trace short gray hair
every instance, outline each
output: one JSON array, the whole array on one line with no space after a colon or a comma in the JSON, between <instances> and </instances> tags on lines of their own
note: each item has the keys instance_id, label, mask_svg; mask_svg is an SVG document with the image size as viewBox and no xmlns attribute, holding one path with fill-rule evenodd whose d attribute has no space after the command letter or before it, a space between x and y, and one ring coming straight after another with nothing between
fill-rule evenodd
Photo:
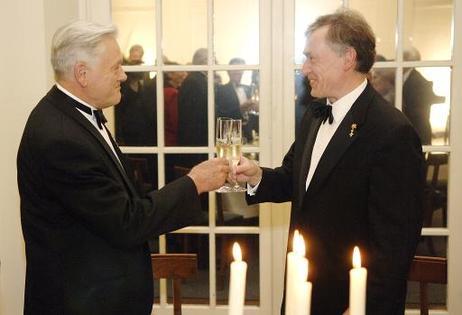
<instances>
[{"instance_id":1,"label":"short gray hair","mask_svg":"<svg viewBox=\"0 0 462 315\"><path fill-rule=\"evenodd\" d=\"M362 73L368 73L375 61L376 49L376 45L375 36L370 26L362 15L357 11L349 9L339 9L334 13L318 17L316 21L310 25L305 33L306 36L310 36L313 32L322 27L327 26L329 27L326 35L326 39L331 48L342 54L345 52L346 48L351 47L355 49L357 56L356 60L357 62L355 70Z\"/></svg>"},{"instance_id":2,"label":"short gray hair","mask_svg":"<svg viewBox=\"0 0 462 315\"><path fill-rule=\"evenodd\" d=\"M207 48L200 48L198 49L197 49L193 56L192 63L194 65L206 65L208 61L207 59L208 57L208 52Z\"/></svg>"},{"instance_id":3,"label":"short gray hair","mask_svg":"<svg viewBox=\"0 0 462 315\"><path fill-rule=\"evenodd\" d=\"M99 45L103 40L109 36L117 37L117 28L112 25L102 25L91 22L79 20L65 25L59 28L55 33L52 40L51 55L51 62L56 79L62 78L70 74L75 63L81 61L86 62L90 62L101 53L101 49Z\"/></svg>"}]
</instances>

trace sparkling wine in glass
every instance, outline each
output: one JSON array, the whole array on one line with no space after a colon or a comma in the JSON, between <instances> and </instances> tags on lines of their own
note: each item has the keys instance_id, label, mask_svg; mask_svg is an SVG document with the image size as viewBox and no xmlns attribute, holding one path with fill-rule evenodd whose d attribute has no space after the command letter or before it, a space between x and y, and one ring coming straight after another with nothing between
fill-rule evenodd
<instances>
[{"instance_id":1,"label":"sparkling wine in glass","mask_svg":"<svg viewBox=\"0 0 462 315\"><path fill-rule=\"evenodd\" d=\"M221 158L225 158L230 161L231 153L231 144L230 146L231 138L231 131L232 127L233 119L225 117L218 117L216 124L216 140L215 144L217 155L217 157ZM225 183L223 186L216 190L216 192L223 193L232 191L232 187L229 183Z\"/></svg>"},{"instance_id":2,"label":"sparkling wine in glass","mask_svg":"<svg viewBox=\"0 0 462 315\"><path fill-rule=\"evenodd\" d=\"M240 160L242 152L241 153L242 139L242 120L238 119L234 119L236 120L232 120L231 127L230 142L229 140L230 148L230 154L229 158L231 167L233 172L234 172ZM232 188L232 192L242 192L247 190L240 186L236 181Z\"/></svg>"}]
</instances>

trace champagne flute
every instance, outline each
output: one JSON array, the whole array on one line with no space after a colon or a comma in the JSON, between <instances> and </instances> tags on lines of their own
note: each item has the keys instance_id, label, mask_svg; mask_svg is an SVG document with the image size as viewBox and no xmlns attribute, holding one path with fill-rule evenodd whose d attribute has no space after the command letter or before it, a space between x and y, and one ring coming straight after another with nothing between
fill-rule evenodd
<instances>
[{"instance_id":1,"label":"champagne flute","mask_svg":"<svg viewBox=\"0 0 462 315\"><path fill-rule=\"evenodd\" d=\"M223 117L218 117L216 124L216 141L215 145L217 154L217 157L221 158L225 158L229 160L231 155L231 144L230 146L232 124L233 120L231 118ZM215 191L219 193L232 192L232 187L227 182L223 186Z\"/></svg>"},{"instance_id":2,"label":"champagne flute","mask_svg":"<svg viewBox=\"0 0 462 315\"><path fill-rule=\"evenodd\" d=\"M242 120L238 119L234 119L231 123L230 142L229 140L230 150L230 154L229 158L231 167L233 172L234 172L240 160L242 152L241 150L242 142ZM246 188L242 187L235 181L233 186L231 190L233 192L242 192L246 191Z\"/></svg>"}]
</instances>

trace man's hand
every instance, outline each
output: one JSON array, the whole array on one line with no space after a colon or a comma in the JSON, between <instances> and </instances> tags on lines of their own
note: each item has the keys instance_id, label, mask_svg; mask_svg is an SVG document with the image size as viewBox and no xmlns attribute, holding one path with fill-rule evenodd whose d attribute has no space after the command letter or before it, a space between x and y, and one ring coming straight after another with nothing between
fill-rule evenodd
<instances>
[{"instance_id":1,"label":"man's hand","mask_svg":"<svg viewBox=\"0 0 462 315\"><path fill-rule=\"evenodd\" d=\"M193 167L187 175L193 180L196 186L197 190L199 194L205 192L211 191L216 189L222 186L225 182L227 178L230 169L228 160L221 158L215 158L210 160L203 162Z\"/></svg>"},{"instance_id":2,"label":"man's hand","mask_svg":"<svg viewBox=\"0 0 462 315\"><path fill-rule=\"evenodd\" d=\"M254 186L260 182L262 177L262 169L258 166L256 162L248 159L242 156L239 163L233 172L232 176L239 182L246 182L252 186Z\"/></svg>"}]
</instances>

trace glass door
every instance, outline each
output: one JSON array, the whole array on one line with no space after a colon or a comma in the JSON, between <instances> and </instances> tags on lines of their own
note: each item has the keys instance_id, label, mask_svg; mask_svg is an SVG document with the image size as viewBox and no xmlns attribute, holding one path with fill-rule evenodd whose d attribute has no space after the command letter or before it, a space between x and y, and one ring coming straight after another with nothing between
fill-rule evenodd
<instances>
[{"instance_id":1,"label":"glass door","mask_svg":"<svg viewBox=\"0 0 462 315\"><path fill-rule=\"evenodd\" d=\"M107 9L119 32L118 38L124 57L124 68L128 78L122 85L122 102L113 109L111 124L116 140L127 157L134 171L138 189L144 191L160 188L188 172L194 165L215 156L215 122L217 117L224 116L243 120L243 155L260 161L266 154L260 149L270 134L261 124L270 100L265 91L263 75L267 69L264 65L270 57L263 36L270 31L268 20L270 6L257 0L228 1L224 0L109 0ZM248 263L245 303L246 314L270 314L270 265L265 257L271 252L269 237L269 212L263 210L264 206L247 206L243 192L220 194L213 192L201 196L203 215L201 224L170 233L150 241L152 253L198 253L198 274L182 284L183 311L189 314L227 314L230 264L232 260L232 243L239 242L243 252L243 259ZM172 286L164 281L155 282L154 313L169 315L172 311Z\"/></svg>"}]
</instances>

